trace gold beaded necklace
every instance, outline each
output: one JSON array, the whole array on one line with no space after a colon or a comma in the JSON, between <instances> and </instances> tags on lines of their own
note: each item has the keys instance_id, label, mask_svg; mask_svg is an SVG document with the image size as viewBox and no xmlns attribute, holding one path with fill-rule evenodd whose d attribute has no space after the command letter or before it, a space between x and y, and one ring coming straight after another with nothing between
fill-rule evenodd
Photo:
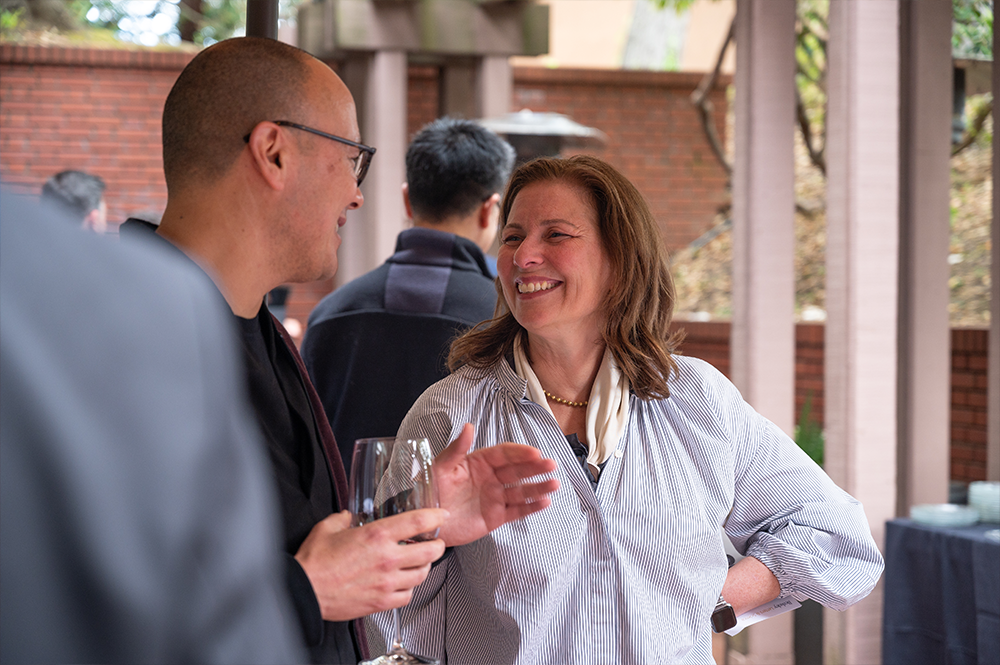
<instances>
[{"instance_id":1,"label":"gold beaded necklace","mask_svg":"<svg viewBox=\"0 0 1000 665\"><path fill-rule=\"evenodd\" d=\"M589 403L589 400L578 402L567 400L554 395L543 388L544 395L550 399L560 404L572 407L587 407Z\"/></svg>"}]
</instances>

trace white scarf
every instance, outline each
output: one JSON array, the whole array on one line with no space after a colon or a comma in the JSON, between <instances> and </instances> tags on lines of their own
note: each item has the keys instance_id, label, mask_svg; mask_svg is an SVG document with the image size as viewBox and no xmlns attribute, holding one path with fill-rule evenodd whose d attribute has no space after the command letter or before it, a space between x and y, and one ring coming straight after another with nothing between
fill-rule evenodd
<instances>
[{"instance_id":1,"label":"white scarf","mask_svg":"<svg viewBox=\"0 0 1000 665\"><path fill-rule=\"evenodd\" d=\"M589 446L587 464L596 469L619 447L619 440L628 422L630 386L628 380L617 367L610 350L606 350L590 394L586 417L586 440ZM519 336L514 345L515 372L527 382L528 397L546 409L555 418L542 387L525 354Z\"/></svg>"}]
</instances>

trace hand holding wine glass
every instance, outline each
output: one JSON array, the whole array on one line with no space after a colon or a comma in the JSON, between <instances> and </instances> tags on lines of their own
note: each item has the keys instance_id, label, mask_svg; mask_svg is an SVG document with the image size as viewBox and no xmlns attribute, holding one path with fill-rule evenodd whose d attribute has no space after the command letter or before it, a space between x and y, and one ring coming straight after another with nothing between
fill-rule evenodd
<instances>
[{"instance_id":1,"label":"hand holding wine glass","mask_svg":"<svg viewBox=\"0 0 1000 665\"><path fill-rule=\"evenodd\" d=\"M397 441L391 438L373 438L356 440L352 462L349 502L354 525L359 526L408 511L438 507L437 491L432 474L433 457L427 439L410 439ZM411 665L438 662L410 654L401 643L398 607L392 610L394 637L388 653L371 661L366 665ZM437 528L429 532L412 534L406 540L409 544L437 538ZM393 474L385 474L393 464Z\"/></svg>"},{"instance_id":2,"label":"hand holding wine glass","mask_svg":"<svg viewBox=\"0 0 1000 665\"><path fill-rule=\"evenodd\" d=\"M345 621L406 605L409 601L414 587L424 581L432 563L444 553L444 542L437 540L400 547L399 543L410 539L413 535L434 530L440 526L446 516L443 510L428 509L411 511L373 522L360 528L351 528L354 518L348 511L333 514L316 524L295 555L306 574L315 593L323 619L330 621Z\"/></svg>"}]
</instances>

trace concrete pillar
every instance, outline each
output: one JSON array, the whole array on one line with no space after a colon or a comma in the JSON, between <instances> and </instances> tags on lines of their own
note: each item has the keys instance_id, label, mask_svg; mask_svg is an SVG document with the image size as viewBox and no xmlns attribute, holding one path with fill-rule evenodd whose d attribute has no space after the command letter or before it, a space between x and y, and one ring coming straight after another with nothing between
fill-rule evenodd
<instances>
[{"instance_id":1,"label":"concrete pillar","mask_svg":"<svg viewBox=\"0 0 1000 665\"><path fill-rule=\"evenodd\" d=\"M335 282L340 285L378 266L393 253L397 235L405 227L405 211L402 200L401 186L405 179L407 84L407 55L401 51L379 51L352 57L340 69L342 76L355 98L362 141L378 149L362 188L365 198L364 207L348 213L348 224L341 231L343 242L339 252L339 267Z\"/></svg>"},{"instance_id":2,"label":"concrete pillar","mask_svg":"<svg viewBox=\"0 0 1000 665\"><path fill-rule=\"evenodd\" d=\"M733 176L733 310L731 348L732 378L747 402L789 434L794 435L794 373L795 351L794 308L794 248L795 0L740 0L737 15L735 162ZM747 663L793 663L793 615L789 613L749 628Z\"/></svg>"},{"instance_id":3,"label":"concrete pillar","mask_svg":"<svg viewBox=\"0 0 1000 665\"><path fill-rule=\"evenodd\" d=\"M508 113L511 109L513 82L512 68L509 64L508 56L480 56L472 60L454 59L441 68L439 114L467 118L495 117Z\"/></svg>"},{"instance_id":4,"label":"concrete pillar","mask_svg":"<svg viewBox=\"0 0 1000 665\"><path fill-rule=\"evenodd\" d=\"M884 524L896 514L897 382L897 328L899 223L899 0L839 0L829 5L827 149L828 178L827 211L827 309L825 367L825 468L833 480L863 503L876 543L884 549ZM826 663L867 664L880 662L882 588L880 583L869 597L843 613L825 610L824 650Z\"/></svg>"},{"instance_id":5,"label":"concrete pillar","mask_svg":"<svg viewBox=\"0 0 1000 665\"><path fill-rule=\"evenodd\" d=\"M991 259L991 319L989 344L988 388L987 479L1000 482L1000 192L1000 136L994 128L992 141L993 155L992 171L993 176L992 220L991 233L992 244ZM1000 99L1000 70L995 57L992 69L992 86L994 99ZM993 36L993 54L1000 53L1000 38L994 29ZM994 127L997 114L995 106L994 115Z\"/></svg>"},{"instance_id":6,"label":"concrete pillar","mask_svg":"<svg viewBox=\"0 0 1000 665\"><path fill-rule=\"evenodd\" d=\"M497 117L512 111L513 85L513 72L507 55L501 56L485 56L478 59L476 77L476 109L479 117Z\"/></svg>"},{"instance_id":7,"label":"concrete pillar","mask_svg":"<svg viewBox=\"0 0 1000 665\"><path fill-rule=\"evenodd\" d=\"M947 262L950 240L950 150L952 79L951 44L952 0L924 0L900 4L900 234L898 472L897 515L907 515L912 504L947 502L950 471L950 377L949 270Z\"/></svg>"},{"instance_id":8,"label":"concrete pillar","mask_svg":"<svg viewBox=\"0 0 1000 665\"><path fill-rule=\"evenodd\" d=\"M439 115L470 119L478 117L476 105L476 67L472 62L464 59L455 59L447 62L441 69L439 89Z\"/></svg>"},{"instance_id":9,"label":"concrete pillar","mask_svg":"<svg viewBox=\"0 0 1000 665\"><path fill-rule=\"evenodd\" d=\"M794 143L795 119L794 70L795 0L742 0L737 13L737 39L735 157L733 180L733 309L731 355L732 378L748 402L787 432L793 434L794 420Z\"/></svg>"}]
</instances>

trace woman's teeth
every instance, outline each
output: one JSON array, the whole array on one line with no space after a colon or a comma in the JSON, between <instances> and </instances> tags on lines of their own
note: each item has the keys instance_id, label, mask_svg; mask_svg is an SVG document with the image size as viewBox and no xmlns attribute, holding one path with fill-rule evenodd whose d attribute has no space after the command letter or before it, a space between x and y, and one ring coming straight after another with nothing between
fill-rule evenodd
<instances>
[{"instance_id":1,"label":"woman's teeth","mask_svg":"<svg viewBox=\"0 0 1000 665\"><path fill-rule=\"evenodd\" d=\"M535 282L531 283L517 283L518 293L531 293L550 289L556 286L557 282L550 282L538 283Z\"/></svg>"}]
</instances>

